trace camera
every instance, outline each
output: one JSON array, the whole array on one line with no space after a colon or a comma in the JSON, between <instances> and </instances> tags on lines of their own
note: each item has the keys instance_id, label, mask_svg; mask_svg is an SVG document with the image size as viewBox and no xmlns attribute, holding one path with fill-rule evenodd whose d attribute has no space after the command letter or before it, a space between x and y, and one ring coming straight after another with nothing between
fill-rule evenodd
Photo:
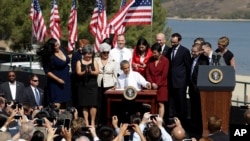
<instances>
[{"instance_id":1,"label":"camera","mask_svg":"<svg viewBox=\"0 0 250 141\"><path fill-rule=\"evenodd\" d=\"M157 119L155 118L160 116L157 114L153 114L150 116L150 120L155 120Z\"/></svg>"},{"instance_id":2,"label":"camera","mask_svg":"<svg viewBox=\"0 0 250 141\"><path fill-rule=\"evenodd\" d=\"M18 106L18 109L22 108L22 104L17 102L13 102L15 103L11 106L12 109L16 109Z\"/></svg>"},{"instance_id":3,"label":"camera","mask_svg":"<svg viewBox=\"0 0 250 141\"><path fill-rule=\"evenodd\" d=\"M127 128L129 130L133 130L134 125L133 124L129 124Z\"/></svg>"},{"instance_id":4,"label":"camera","mask_svg":"<svg viewBox=\"0 0 250 141\"><path fill-rule=\"evenodd\" d=\"M67 107L66 110L71 113L74 113L75 111L75 107Z\"/></svg>"},{"instance_id":5,"label":"camera","mask_svg":"<svg viewBox=\"0 0 250 141\"><path fill-rule=\"evenodd\" d=\"M44 119L36 119L36 121L35 121L38 126L42 126L45 122Z\"/></svg>"},{"instance_id":6,"label":"camera","mask_svg":"<svg viewBox=\"0 0 250 141\"><path fill-rule=\"evenodd\" d=\"M89 132L89 127L81 127L81 131L88 132Z\"/></svg>"},{"instance_id":7,"label":"camera","mask_svg":"<svg viewBox=\"0 0 250 141\"><path fill-rule=\"evenodd\" d=\"M175 122L174 118L169 118L169 124L175 124Z\"/></svg>"},{"instance_id":8,"label":"camera","mask_svg":"<svg viewBox=\"0 0 250 141\"><path fill-rule=\"evenodd\" d=\"M18 114L17 113L14 117L14 119L15 119L19 120L22 116Z\"/></svg>"}]
</instances>

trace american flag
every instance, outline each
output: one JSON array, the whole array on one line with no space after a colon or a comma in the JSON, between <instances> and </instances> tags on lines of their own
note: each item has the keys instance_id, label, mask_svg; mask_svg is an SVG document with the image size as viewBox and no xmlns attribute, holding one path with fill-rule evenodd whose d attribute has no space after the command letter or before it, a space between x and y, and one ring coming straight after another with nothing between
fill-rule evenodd
<instances>
[{"instance_id":1,"label":"american flag","mask_svg":"<svg viewBox=\"0 0 250 141\"><path fill-rule=\"evenodd\" d=\"M73 50L75 46L75 42L77 41L77 15L76 4L76 0L72 0L72 5L69 19L68 24L68 29L69 33L68 40L68 51L72 51Z\"/></svg>"},{"instance_id":2,"label":"american flag","mask_svg":"<svg viewBox=\"0 0 250 141\"><path fill-rule=\"evenodd\" d=\"M43 19L42 13L38 0L33 0L31 6L30 13L30 17L32 21L32 28L34 36L36 37L39 42L44 42L47 32L46 34L46 26L44 22L44 17Z\"/></svg>"},{"instance_id":3,"label":"american flag","mask_svg":"<svg viewBox=\"0 0 250 141\"><path fill-rule=\"evenodd\" d=\"M57 0L52 0L52 7L50 15L50 37L56 39L59 43L60 41L61 34L60 23L60 18L58 8L56 1Z\"/></svg>"},{"instance_id":4,"label":"american flag","mask_svg":"<svg viewBox=\"0 0 250 141\"><path fill-rule=\"evenodd\" d=\"M113 37L113 42L112 43L114 48L116 46L117 42L117 36L121 34L124 34L125 30L125 27L122 23L119 28L118 26L117 32L116 30ZM120 9L121 10L126 4L126 0L122 0L121 2Z\"/></svg>"},{"instance_id":5,"label":"american flag","mask_svg":"<svg viewBox=\"0 0 250 141\"><path fill-rule=\"evenodd\" d=\"M114 34L113 43L112 42L114 48L116 45L117 35L122 34L124 33L125 29L125 27L123 23L126 17L126 15L130 6L132 6L135 1L136 0L130 0L129 2L125 3L127 1L122 1L120 9L113 17L113 18L109 20L108 25L106 29L106 33L113 34Z\"/></svg>"},{"instance_id":6,"label":"american flag","mask_svg":"<svg viewBox=\"0 0 250 141\"><path fill-rule=\"evenodd\" d=\"M152 20L152 0L135 0L135 2L129 9L124 22L124 25L136 25L151 24Z\"/></svg>"},{"instance_id":7,"label":"american flag","mask_svg":"<svg viewBox=\"0 0 250 141\"><path fill-rule=\"evenodd\" d=\"M106 34L105 31L107 24L107 22L106 11L104 7L104 3L103 0L96 0L96 3L91 20L89 28L93 36L95 36L95 52L98 52L99 50L99 46L102 41L106 38L109 37L109 34Z\"/></svg>"}]
</instances>

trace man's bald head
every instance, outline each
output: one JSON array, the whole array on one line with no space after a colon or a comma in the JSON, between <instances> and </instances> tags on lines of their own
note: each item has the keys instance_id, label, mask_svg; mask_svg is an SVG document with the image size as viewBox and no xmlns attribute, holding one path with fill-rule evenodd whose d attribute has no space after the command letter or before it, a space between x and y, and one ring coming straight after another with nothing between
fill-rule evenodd
<instances>
[{"instance_id":1,"label":"man's bald head","mask_svg":"<svg viewBox=\"0 0 250 141\"><path fill-rule=\"evenodd\" d=\"M171 133L174 141L182 141L184 139L186 135L185 131L182 127L178 126L176 126L172 131Z\"/></svg>"},{"instance_id":2,"label":"man's bald head","mask_svg":"<svg viewBox=\"0 0 250 141\"><path fill-rule=\"evenodd\" d=\"M160 44L162 47L164 45L166 41L165 34L161 33L158 33L156 36L156 42Z\"/></svg>"}]
</instances>

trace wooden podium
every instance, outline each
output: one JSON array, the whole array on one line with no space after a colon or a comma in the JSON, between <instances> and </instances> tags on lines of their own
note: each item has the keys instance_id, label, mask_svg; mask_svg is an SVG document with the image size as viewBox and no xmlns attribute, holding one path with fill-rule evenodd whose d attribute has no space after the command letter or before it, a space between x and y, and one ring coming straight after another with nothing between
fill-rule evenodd
<instances>
[{"instance_id":1,"label":"wooden podium","mask_svg":"<svg viewBox=\"0 0 250 141\"><path fill-rule=\"evenodd\" d=\"M221 118L222 120L222 130L226 133L228 133L230 114L232 91L234 90L235 84L235 72L233 67L229 66L199 66L198 80L197 85L200 91L202 116L203 136L207 136L209 134L207 125L209 117L215 115Z\"/></svg>"},{"instance_id":2,"label":"wooden podium","mask_svg":"<svg viewBox=\"0 0 250 141\"><path fill-rule=\"evenodd\" d=\"M137 102L147 103L151 105L151 112L152 114L156 114L157 109L156 108L156 99L157 91L155 90L139 90L141 91L137 91L137 95L135 99L132 101ZM121 102L126 100L123 95L124 91L122 90L115 90L109 89L111 90L107 90L105 93L107 97L107 117L110 118L112 117L111 112L111 108L112 102Z\"/></svg>"}]
</instances>

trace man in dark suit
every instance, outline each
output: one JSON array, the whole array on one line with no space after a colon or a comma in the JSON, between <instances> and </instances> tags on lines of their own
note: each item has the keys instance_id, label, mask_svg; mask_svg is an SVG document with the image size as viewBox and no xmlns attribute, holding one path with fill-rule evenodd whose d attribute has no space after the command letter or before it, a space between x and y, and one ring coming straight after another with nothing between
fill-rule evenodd
<instances>
[{"instance_id":1,"label":"man in dark suit","mask_svg":"<svg viewBox=\"0 0 250 141\"><path fill-rule=\"evenodd\" d=\"M166 57L167 57L167 52L170 47L169 47L164 43L166 43L166 39L164 34L162 33L158 33L156 36L156 42L160 44L162 49L161 54Z\"/></svg>"},{"instance_id":2,"label":"man in dark suit","mask_svg":"<svg viewBox=\"0 0 250 141\"><path fill-rule=\"evenodd\" d=\"M0 92L3 93L4 97L7 101L14 101L18 102L22 101L22 100L24 89L25 88L23 83L18 81L16 81L16 75L14 71L10 71L9 73L8 71L8 81L1 84L0 87Z\"/></svg>"},{"instance_id":3,"label":"man in dark suit","mask_svg":"<svg viewBox=\"0 0 250 141\"><path fill-rule=\"evenodd\" d=\"M179 33L175 33L171 35L171 45L172 47L168 50L167 55L167 56L170 61L169 73L168 77L169 85L169 117L177 117L182 121L184 129L186 127L187 119L187 105L186 92L188 84L189 84L191 67L191 58L190 51L185 47L180 44L182 37Z\"/></svg>"},{"instance_id":4,"label":"man in dark suit","mask_svg":"<svg viewBox=\"0 0 250 141\"><path fill-rule=\"evenodd\" d=\"M24 103L28 103L32 108L34 108L38 107L39 109L43 108L44 102L44 90L38 87L39 83L39 79L37 75L35 74L31 74L29 77L30 82L30 86L26 87L24 91L24 98L22 102Z\"/></svg>"},{"instance_id":5,"label":"man in dark suit","mask_svg":"<svg viewBox=\"0 0 250 141\"><path fill-rule=\"evenodd\" d=\"M193 44L192 47L191 51L192 57L192 61L191 72L189 88L189 94L191 106L191 126L194 131L198 131L198 134L202 135L202 122L201 109L200 96L200 92L197 86L197 82L198 76L199 65L209 65L209 61L207 57L207 56L204 55L201 46L201 44L197 43Z\"/></svg>"}]
</instances>

